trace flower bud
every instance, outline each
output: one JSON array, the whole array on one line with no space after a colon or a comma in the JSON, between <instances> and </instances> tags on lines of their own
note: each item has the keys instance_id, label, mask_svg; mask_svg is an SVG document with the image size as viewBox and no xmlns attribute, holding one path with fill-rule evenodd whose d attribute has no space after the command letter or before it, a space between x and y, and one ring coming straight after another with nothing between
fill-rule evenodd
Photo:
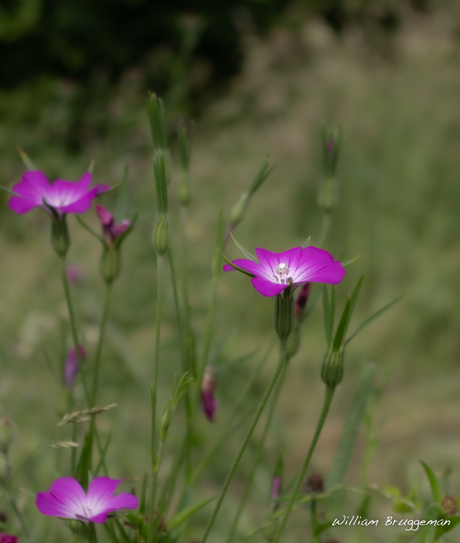
<instances>
[{"instance_id":1,"label":"flower bud","mask_svg":"<svg viewBox=\"0 0 460 543\"><path fill-rule=\"evenodd\" d=\"M52 244L53 248L58 255L58 256L63 257L66 255L70 246L70 237L66 220L66 216L65 214L60 217L56 212L52 217L52 227L51 236Z\"/></svg>"},{"instance_id":2,"label":"flower bud","mask_svg":"<svg viewBox=\"0 0 460 543\"><path fill-rule=\"evenodd\" d=\"M337 182L335 177L327 177L322 180L319 191L318 202L320 208L323 212L327 214L332 213L336 205L338 198L338 189Z\"/></svg>"},{"instance_id":3,"label":"flower bud","mask_svg":"<svg viewBox=\"0 0 460 543\"><path fill-rule=\"evenodd\" d=\"M296 322L299 322L302 316L302 314L307 304L310 291L311 282L308 282L303 284L301 289L296 299L295 304L295 318Z\"/></svg>"},{"instance_id":4,"label":"flower bud","mask_svg":"<svg viewBox=\"0 0 460 543\"><path fill-rule=\"evenodd\" d=\"M441 507L444 513L449 516L455 515L458 510L458 506L457 501L453 496L448 495L443 498L441 505Z\"/></svg>"},{"instance_id":5,"label":"flower bud","mask_svg":"<svg viewBox=\"0 0 460 543\"><path fill-rule=\"evenodd\" d=\"M249 202L249 194L246 192L242 194L242 195L238 201L232 209L230 213L230 222L234 227L240 223L241 223L244 218Z\"/></svg>"},{"instance_id":6,"label":"flower bud","mask_svg":"<svg viewBox=\"0 0 460 543\"><path fill-rule=\"evenodd\" d=\"M72 348L69 352L66 359L64 369L64 381L65 385L68 390L72 389L76 376L79 370L79 365L77 355L75 348ZM83 361L86 359L86 351L83 345L79 345L80 356L80 360Z\"/></svg>"},{"instance_id":7,"label":"flower bud","mask_svg":"<svg viewBox=\"0 0 460 543\"><path fill-rule=\"evenodd\" d=\"M164 256L167 252L169 248L170 244L170 231L169 220L166 215L159 215L155 225L153 239L153 244L158 256Z\"/></svg>"},{"instance_id":8,"label":"flower bud","mask_svg":"<svg viewBox=\"0 0 460 543\"><path fill-rule=\"evenodd\" d=\"M310 494L315 494L324 492L324 481L322 476L317 473L313 473L315 474L310 475L307 480L305 486L305 491Z\"/></svg>"},{"instance_id":9,"label":"flower bud","mask_svg":"<svg viewBox=\"0 0 460 543\"><path fill-rule=\"evenodd\" d=\"M8 416L4 416L0 421L0 453L7 454L9 448L13 442L17 434L17 430L14 424Z\"/></svg>"},{"instance_id":10,"label":"flower bud","mask_svg":"<svg viewBox=\"0 0 460 543\"><path fill-rule=\"evenodd\" d=\"M103 279L107 284L111 284L118 276L120 272L120 252L119 248L104 247L102 254L99 269L101 275Z\"/></svg>"},{"instance_id":11,"label":"flower bud","mask_svg":"<svg viewBox=\"0 0 460 543\"><path fill-rule=\"evenodd\" d=\"M342 381L344 369L344 349L334 350L329 354L324 359L321 371L321 377L324 383L330 388L335 388Z\"/></svg>"},{"instance_id":12,"label":"flower bud","mask_svg":"<svg viewBox=\"0 0 460 543\"><path fill-rule=\"evenodd\" d=\"M177 190L177 195L180 205L184 207L188 206L191 200L191 190L187 172L183 171Z\"/></svg>"},{"instance_id":13,"label":"flower bud","mask_svg":"<svg viewBox=\"0 0 460 543\"><path fill-rule=\"evenodd\" d=\"M18 537L11 535L3 533L0 533L0 543L18 543L19 540Z\"/></svg>"},{"instance_id":14,"label":"flower bud","mask_svg":"<svg viewBox=\"0 0 460 543\"><path fill-rule=\"evenodd\" d=\"M201 405L203 412L210 422L215 422L214 414L216 410L218 405L214 395L215 389L217 385L217 381L215 377L215 372L211 367L207 367L204 375L201 387Z\"/></svg>"},{"instance_id":15,"label":"flower bud","mask_svg":"<svg viewBox=\"0 0 460 543\"><path fill-rule=\"evenodd\" d=\"M290 288L286 288L282 293L277 295L275 299L274 316L274 327L276 332L281 340L287 340L294 329L295 324L294 315L294 301Z\"/></svg>"}]
</instances>

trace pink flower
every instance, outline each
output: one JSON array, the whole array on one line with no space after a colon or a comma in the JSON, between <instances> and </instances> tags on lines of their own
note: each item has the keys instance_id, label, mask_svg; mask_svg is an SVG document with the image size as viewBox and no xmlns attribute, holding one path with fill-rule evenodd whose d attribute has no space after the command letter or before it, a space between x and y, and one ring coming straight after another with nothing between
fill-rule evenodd
<instances>
[{"instance_id":1,"label":"pink flower","mask_svg":"<svg viewBox=\"0 0 460 543\"><path fill-rule=\"evenodd\" d=\"M74 478L68 477L60 478L54 482L49 492L37 493L36 505L40 512L45 515L82 521L86 524L90 522L101 524L105 522L109 513L122 509L138 509L138 499L130 493L122 493L113 497L114 492L122 480L114 480L104 476L93 479L86 494L79 483Z\"/></svg>"},{"instance_id":2,"label":"pink flower","mask_svg":"<svg viewBox=\"0 0 460 543\"><path fill-rule=\"evenodd\" d=\"M201 403L202 409L205 415L209 421L214 422L214 414L216 410L218 405L214 395L215 390L217 383L212 368L207 367L205 372L202 383L201 390Z\"/></svg>"},{"instance_id":3,"label":"pink flower","mask_svg":"<svg viewBox=\"0 0 460 543\"><path fill-rule=\"evenodd\" d=\"M2 533L0 533L0 543L16 543L19 541L18 537L15 536Z\"/></svg>"},{"instance_id":4,"label":"pink flower","mask_svg":"<svg viewBox=\"0 0 460 543\"><path fill-rule=\"evenodd\" d=\"M77 356L75 348L72 348L69 352L67 356L64 368L64 379L66 387L70 390L72 388L76 375L78 374L79 368ZM79 347L81 360L84 361L86 358L86 352L84 346L80 345Z\"/></svg>"},{"instance_id":5,"label":"pink flower","mask_svg":"<svg viewBox=\"0 0 460 543\"><path fill-rule=\"evenodd\" d=\"M24 174L20 183L15 185L12 190L17 196L10 197L9 204L10 208L15 212L19 214L24 214L36 207L40 207L46 210L48 210L44 203L51 207L61 216L67 213L82 213L86 211L91 207L91 203L94 198L100 194L111 189L108 186L99 184L93 188L89 189L91 182L91 173L86 173L79 182L74 182L57 179L51 186L44 173L37 171L29 171Z\"/></svg>"},{"instance_id":6,"label":"pink flower","mask_svg":"<svg viewBox=\"0 0 460 543\"><path fill-rule=\"evenodd\" d=\"M117 226L115 223L114 216L105 208L101 205L97 204L95 207L96 211L98 214L104 231L104 235L107 243L111 246L115 244L120 237L131 225L130 221L125 219Z\"/></svg>"},{"instance_id":7,"label":"pink flower","mask_svg":"<svg viewBox=\"0 0 460 543\"><path fill-rule=\"evenodd\" d=\"M292 284L293 288L307 282L316 282L332 284L339 284L345 274L345 270L339 261L335 261L332 255L326 251L312 246L304 248L298 247L279 253L275 253L259 248L255 249L259 262L247 259L236 259L231 263L243 270L253 277L252 284L257 291L264 296L271 297L279 294ZM227 263L223 268L226 273L235 269Z\"/></svg>"}]
</instances>

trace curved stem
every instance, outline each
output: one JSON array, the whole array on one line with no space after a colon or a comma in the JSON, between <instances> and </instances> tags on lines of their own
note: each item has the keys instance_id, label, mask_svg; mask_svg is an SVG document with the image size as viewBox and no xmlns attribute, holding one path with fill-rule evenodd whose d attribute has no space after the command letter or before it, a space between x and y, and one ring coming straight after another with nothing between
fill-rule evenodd
<instances>
[{"instance_id":1,"label":"curved stem","mask_svg":"<svg viewBox=\"0 0 460 543\"><path fill-rule=\"evenodd\" d=\"M280 340L280 354L278 363L257 410L249 429L235 458L225 481L212 514L200 543L205 543L222 503L233 476L250 439L261 415L286 361L287 339Z\"/></svg>"},{"instance_id":2,"label":"curved stem","mask_svg":"<svg viewBox=\"0 0 460 543\"><path fill-rule=\"evenodd\" d=\"M264 429L258 445L254 461L249 475L246 482L246 487L234 520L226 543L232 543L238 523L239 519L244 508L251 489L253 480L262 455L263 448L271 425L279 395L282 388L289 359L287 358L286 363L282 369L281 375L278 381L270 407Z\"/></svg>"},{"instance_id":3,"label":"curved stem","mask_svg":"<svg viewBox=\"0 0 460 543\"><path fill-rule=\"evenodd\" d=\"M111 283L106 283L105 297L99 332L99 336L96 353L94 368L93 382L92 393L92 406L95 406L97 398L98 383L100 363L101 355L105 332L106 324L108 316L110 298L111 290Z\"/></svg>"},{"instance_id":4,"label":"curved stem","mask_svg":"<svg viewBox=\"0 0 460 543\"><path fill-rule=\"evenodd\" d=\"M149 520L148 537L147 542L152 543L154 534L152 529L153 521L153 516L157 474L156 465L156 451L157 447L156 432L156 407L157 399L158 377L159 355L161 324L162 292L162 283L164 263L164 258L158 255L157 260L157 309L154 362L154 368L153 385L151 389L152 418L151 427L151 461L152 481L149 512L150 510Z\"/></svg>"},{"instance_id":5,"label":"curved stem","mask_svg":"<svg viewBox=\"0 0 460 543\"><path fill-rule=\"evenodd\" d=\"M311 458L319 438L331 404L335 390L335 388L327 387L323 406L319 420L309 449L301 470L298 475L286 509L283 516L279 527L272 543L278 543L281 535L285 527L295 500L297 496L300 487L304 479Z\"/></svg>"},{"instance_id":6,"label":"curved stem","mask_svg":"<svg viewBox=\"0 0 460 543\"><path fill-rule=\"evenodd\" d=\"M70 292L66 271L66 261L65 257L60 257L61 269L61 277L64 289L68 310L73 340L80 373L82 380L84 390L85 398L89 408L91 408L89 392L85 376L78 337L75 320L74 312Z\"/></svg>"}]
</instances>

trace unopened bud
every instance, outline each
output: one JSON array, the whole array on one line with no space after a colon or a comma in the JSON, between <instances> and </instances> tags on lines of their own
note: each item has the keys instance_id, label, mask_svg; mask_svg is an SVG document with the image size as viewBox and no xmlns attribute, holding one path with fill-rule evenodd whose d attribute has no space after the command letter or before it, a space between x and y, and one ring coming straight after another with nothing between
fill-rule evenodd
<instances>
[{"instance_id":1,"label":"unopened bud","mask_svg":"<svg viewBox=\"0 0 460 543\"><path fill-rule=\"evenodd\" d=\"M327 214L332 213L336 205L338 198L338 189L337 182L335 177L328 176L322 180L319 191L318 199L318 203L320 208L322 212Z\"/></svg>"},{"instance_id":2,"label":"unopened bud","mask_svg":"<svg viewBox=\"0 0 460 543\"><path fill-rule=\"evenodd\" d=\"M342 381L344 369L344 353L343 349L339 350L334 350L329 354L328 354L323 362L321 373L321 377L324 383L330 388L335 388Z\"/></svg>"},{"instance_id":3,"label":"unopened bud","mask_svg":"<svg viewBox=\"0 0 460 543\"><path fill-rule=\"evenodd\" d=\"M4 416L0 421L0 453L7 454L9 448L13 442L16 436L17 432L16 426L14 424L8 416Z\"/></svg>"},{"instance_id":4,"label":"unopened bud","mask_svg":"<svg viewBox=\"0 0 460 543\"><path fill-rule=\"evenodd\" d=\"M101 275L103 279L107 284L111 284L118 276L120 272L120 251L118 247L112 247L107 246L103 250L101 258L99 270Z\"/></svg>"},{"instance_id":5,"label":"unopened bud","mask_svg":"<svg viewBox=\"0 0 460 543\"><path fill-rule=\"evenodd\" d=\"M307 304L310 291L311 282L306 282L308 283L303 284L301 289L296 299L295 304L295 318L296 322L299 322L302 316L302 314Z\"/></svg>"},{"instance_id":6,"label":"unopened bud","mask_svg":"<svg viewBox=\"0 0 460 543\"><path fill-rule=\"evenodd\" d=\"M442 509L445 514L451 516L451 515L455 515L458 510L458 506L457 501L453 496L445 496L442 501L441 506Z\"/></svg>"},{"instance_id":7,"label":"unopened bud","mask_svg":"<svg viewBox=\"0 0 460 543\"><path fill-rule=\"evenodd\" d=\"M168 217L164 215L159 215L154 228L153 244L158 256L164 256L167 252L169 248L170 244L170 229Z\"/></svg>"},{"instance_id":8,"label":"unopened bud","mask_svg":"<svg viewBox=\"0 0 460 543\"><path fill-rule=\"evenodd\" d=\"M214 395L217 384L214 369L207 367L204 375L201 387L201 404L203 412L210 422L214 422L215 418L215 412L218 406L217 402Z\"/></svg>"},{"instance_id":9,"label":"unopened bud","mask_svg":"<svg viewBox=\"0 0 460 543\"><path fill-rule=\"evenodd\" d=\"M287 340L294 329L295 324L294 315L294 302L290 287L286 288L282 293L277 295L275 299L274 318L274 327L276 332L281 340Z\"/></svg>"},{"instance_id":10,"label":"unopened bud","mask_svg":"<svg viewBox=\"0 0 460 543\"><path fill-rule=\"evenodd\" d=\"M274 510L276 509L278 504L277 504L276 500L277 500L281 493L282 483L282 478L279 476L273 478L272 483L271 492L270 499L271 497L270 509Z\"/></svg>"},{"instance_id":11,"label":"unopened bud","mask_svg":"<svg viewBox=\"0 0 460 543\"><path fill-rule=\"evenodd\" d=\"M239 200L232 209L230 215L230 222L234 227L243 221L249 201L249 194L246 192L242 194Z\"/></svg>"},{"instance_id":12,"label":"unopened bud","mask_svg":"<svg viewBox=\"0 0 460 543\"><path fill-rule=\"evenodd\" d=\"M188 173L184 171L182 174L182 177L177 189L177 195L180 205L187 207L191 200L191 191L190 184L188 178Z\"/></svg>"},{"instance_id":13,"label":"unopened bud","mask_svg":"<svg viewBox=\"0 0 460 543\"><path fill-rule=\"evenodd\" d=\"M51 236L52 244L53 248L58 255L58 256L63 257L67 254L68 250L70 247L70 237L66 220L66 214L61 217L55 213L52 217L52 225Z\"/></svg>"},{"instance_id":14,"label":"unopened bud","mask_svg":"<svg viewBox=\"0 0 460 543\"><path fill-rule=\"evenodd\" d=\"M305 491L310 494L315 494L324 492L324 481L322 476L317 473L313 473L315 474L310 475L307 480L305 486Z\"/></svg>"},{"instance_id":15,"label":"unopened bud","mask_svg":"<svg viewBox=\"0 0 460 543\"><path fill-rule=\"evenodd\" d=\"M69 352L66 359L64 367L64 381L65 385L68 390L72 389L76 376L79 370L79 364L76 349L72 348ZM86 358L86 351L83 345L79 345L80 356L80 360L83 362Z\"/></svg>"}]
</instances>

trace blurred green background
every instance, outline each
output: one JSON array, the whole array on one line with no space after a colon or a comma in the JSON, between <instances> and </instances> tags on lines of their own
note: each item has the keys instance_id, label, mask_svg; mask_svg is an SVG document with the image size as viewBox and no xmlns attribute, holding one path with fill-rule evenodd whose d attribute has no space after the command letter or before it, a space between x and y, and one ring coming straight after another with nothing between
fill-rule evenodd
<instances>
[{"instance_id":1,"label":"blurred green background","mask_svg":"<svg viewBox=\"0 0 460 543\"><path fill-rule=\"evenodd\" d=\"M99 419L104 433L112 424L114 432L109 461L114 477L141 477L148 465L149 382L152 378L155 313L155 256L150 240L155 213L151 142L145 106L147 89L163 94L168 112L174 170L170 193L174 254L179 261L179 210L175 194L179 174L176 134L180 119L196 120L191 170L193 191L188 224L190 298L199 351L211 284L210 268L219 210L226 216L267 155L277 166L253 201L235 236L250 251L257 245L277 252L302 243L310 234L317 242L322 228L316 195L321 175L321 125L341 123L343 140L338 170L340 200L325 247L343 261L365 251L337 291L340 308L362 272L367 276L351 328L404 291L403 301L354 340L346 353L346 371L309 471L328 472L364 362L374 361L383 393L374 407L374 428L380 440L370 474L371 483L396 485L406 493L414 478L423 478L419 457L438 473L452 467L450 493L460 495L458 467L460 410L458 406L460 294L458 290L460 202L460 5L456 2L354 0L307 1L265 0L214 2L169 2L167 6L138 0L103 2L24 0L3 3L0 9L0 153L2 186L12 187L25 171L15 148L20 145L49 177L77 180L95 158L94 180L114 185L121 179L125 163L129 163L129 214L139 209L141 222L124 246L122 274L115 287L102 369L104 385L100 403L121 402L121 406ZM20 431L11 455L17 466L57 424L58 383L44 362L44 347L57 367L67 319L56 258L49 244L49 218L38 209L22 217L12 214L3 192L0 219L1 282L0 297L1 412L14 419ZM291 364L273 433L241 526L244 533L261 524L271 471L282 448L288 479L299 469L318 417L323 388L318 374L325 341L320 303L302 330L302 348ZM215 426L225 424L227 414L272 335L272 302L259 296L242 276L229 273L219 283L213 347L228 337L225 347L214 359L222 385L218 390L219 409ZM73 287L83 336L91 357L94 352L104 288L98 274L99 246L71 217L72 242L69 262L81 266L84 278ZM160 403L166 402L173 376L180 368L171 285L166 281ZM31 492L43 489L55 475L55 453L42 447L18 473L17 485ZM242 436L235 435L197 489L197 500L217 493ZM223 542L255 448L249 449L222 509L213 537ZM334 535L343 543L396 541L401 531L384 528L344 528ZM308 540L304 511L294 515L284 543ZM216 431L204 418L195 438L199 460ZM350 484L359 485L364 437L360 437L348 478ZM264 388L274 361L273 356L247 407L250 412ZM392 513L389 502L378 498L371 508L373 519ZM42 523L30 497L21 493L20 503L38 526ZM166 464L184 424L180 413L172 432ZM339 504L336 512L354 515L356 497ZM227 364L239 355L256 351L254 358L238 365ZM95 211L88 211L86 220L98 229ZM108 208L116 202L112 194L101 201ZM238 258L238 250L229 245L226 256ZM190 531L190 541L199 537L202 527ZM200 515L204 526L209 512Z\"/></svg>"}]
</instances>

